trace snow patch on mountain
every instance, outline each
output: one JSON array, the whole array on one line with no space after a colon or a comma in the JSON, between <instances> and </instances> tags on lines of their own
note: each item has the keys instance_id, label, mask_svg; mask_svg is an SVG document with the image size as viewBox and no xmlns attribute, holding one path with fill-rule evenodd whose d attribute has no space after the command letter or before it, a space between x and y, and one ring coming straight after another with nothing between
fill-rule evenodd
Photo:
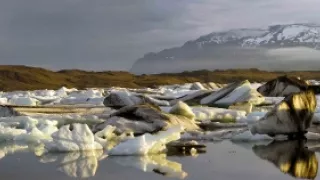
<instances>
[{"instance_id":1,"label":"snow patch on mountain","mask_svg":"<svg viewBox=\"0 0 320 180\"><path fill-rule=\"evenodd\" d=\"M284 25L272 26L269 28L269 32L261 36L248 38L244 39L243 42L242 46L251 45L255 45L257 46L270 43L280 42L285 43L285 42L290 43L319 43L320 41L320 27L319 25L299 24L293 24L291 25Z\"/></svg>"}]
</instances>

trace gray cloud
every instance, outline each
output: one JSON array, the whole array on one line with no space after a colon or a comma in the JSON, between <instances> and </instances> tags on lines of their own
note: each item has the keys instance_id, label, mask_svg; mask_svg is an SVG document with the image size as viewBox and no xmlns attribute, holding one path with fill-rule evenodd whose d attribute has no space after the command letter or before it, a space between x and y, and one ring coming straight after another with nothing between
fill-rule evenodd
<instances>
[{"instance_id":1,"label":"gray cloud","mask_svg":"<svg viewBox=\"0 0 320 180\"><path fill-rule=\"evenodd\" d=\"M157 51L174 46L178 46L189 40L211 32L241 27L265 27L271 24L301 22L320 22L320 2L315 0L218 0L107 0L0 0L0 64L21 64L39 66L55 69L70 68L75 68L99 70L106 69L117 69L125 70L130 68L134 61L148 52Z\"/></svg>"}]
</instances>

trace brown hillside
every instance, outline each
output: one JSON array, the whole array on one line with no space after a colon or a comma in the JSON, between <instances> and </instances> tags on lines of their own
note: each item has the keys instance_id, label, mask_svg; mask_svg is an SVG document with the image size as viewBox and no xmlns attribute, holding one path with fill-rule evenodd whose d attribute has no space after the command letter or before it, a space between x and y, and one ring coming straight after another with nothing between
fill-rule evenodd
<instances>
[{"instance_id":1,"label":"brown hillside","mask_svg":"<svg viewBox=\"0 0 320 180\"><path fill-rule=\"evenodd\" d=\"M96 72L77 70L63 70L56 72L41 68L22 66L0 66L0 90L4 91L23 90L46 89L57 89L63 86L80 88L80 89L88 87L109 87L116 86L132 88L149 87L153 87L158 85L171 84L178 84L190 82L214 82L223 83L247 79L252 82L266 81L285 74L299 76L304 79L320 79L320 72L274 72L261 71L256 69L236 70L225 70L207 71L207 70L169 74L145 75L136 76L127 72L117 71L112 71Z\"/></svg>"}]
</instances>

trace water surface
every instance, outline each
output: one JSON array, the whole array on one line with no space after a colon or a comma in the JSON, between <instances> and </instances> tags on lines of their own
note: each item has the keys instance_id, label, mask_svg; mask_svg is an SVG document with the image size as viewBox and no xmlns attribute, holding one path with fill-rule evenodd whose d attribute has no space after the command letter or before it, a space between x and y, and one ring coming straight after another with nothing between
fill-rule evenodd
<instances>
[{"instance_id":1,"label":"water surface","mask_svg":"<svg viewBox=\"0 0 320 180\"><path fill-rule=\"evenodd\" d=\"M302 142L294 141L260 145L240 144L235 144L229 141L224 141L219 143L207 143L207 153L194 156L166 156L162 155L143 157L104 157L102 152L73 153L61 154L48 154L40 156L36 156L34 152L23 151L12 153L8 152L0 161L0 179L12 180L29 179L42 179L51 180L55 179L64 180L85 178L86 179L106 180L107 179L127 180L128 179L133 180L150 179L155 180L170 179L219 180L224 180L235 179L240 180L257 179L266 180L275 179L280 180L293 179L294 176L313 179L317 175L318 161L318 155L312 151L305 148L306 144ZM2 145L1 147L3 152L6 146ZM317 147L317 144L312 144L313 147ZM6 147L13 146L12 144Z\"/></svg>"}]
</instances>

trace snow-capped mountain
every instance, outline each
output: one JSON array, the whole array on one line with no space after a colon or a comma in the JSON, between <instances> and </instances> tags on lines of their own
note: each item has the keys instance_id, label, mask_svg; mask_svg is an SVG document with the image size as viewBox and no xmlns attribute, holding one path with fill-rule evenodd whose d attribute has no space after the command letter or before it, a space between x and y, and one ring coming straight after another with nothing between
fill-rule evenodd
<instances>
[{"instance_id":1,"label":"snow-capped mountain","mask_svg":"<svg viewBox=\"0 0 320 180\"><path fill-rule=\"evenodd\" d=\"M149 53L135 63L131 70L133 73L150 73L171 72L187 70L208 69L241 68L249 68L253 67L270 70L318 70L320 66L320 25L312 24L290 24L288 25L277 25L271 26L267 29L236 29L223 32L214 32L199 38L195 40L186 42L183 46L164 50L158 53ZM278 69L285 67L288 69Z\"/></svg>"},{"instance_id":2,"label":"snow-capped mountain","mask_svg":"<svg viewBox=\"0 0 320 180\"><path fill-rule=\"evenodd\" d=\"M272 44L277 44L277 43L282 45L289 44L293 44L298 45L303 44L313 46L318 49L318 46L317 46L320 42L320 25L314 25L298 24L294 24L292 25L284 25L272 26L268 29L270 30L264 34L260 35L261 36L248 37L243 40L243 46L258 46Z\"/></svg>"},{"instance_id":3,"label":"snow-capped mountain","mask_svg":"<svg viewBox=\"0 0 320 180\"><path fill-rule=\"evenodd\" d=\"M289 25L280 25L270 26L268 30L260 29L239 29L222 32L213 33L203 36L196 40L191 42L197 43L199 45L213 44L217 44L232 43L242 45L243 47L248 46L266 46L270 45L279 44L283 46L286 44L293 44L297 45L301 44L309 44L315 46L320 43L320 25L306 24L293 24Z\"/></svg>"}]
</instances>

